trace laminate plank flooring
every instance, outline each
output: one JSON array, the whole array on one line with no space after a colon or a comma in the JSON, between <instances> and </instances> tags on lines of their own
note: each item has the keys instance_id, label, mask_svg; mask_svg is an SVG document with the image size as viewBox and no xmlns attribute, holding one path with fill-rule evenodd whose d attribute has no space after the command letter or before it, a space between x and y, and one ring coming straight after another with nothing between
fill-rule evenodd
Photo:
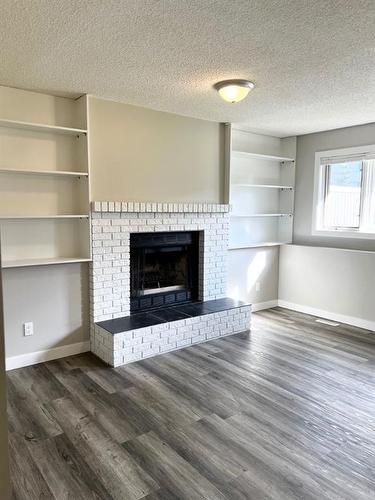
<instances>
[{"instance_id":1,"label":"laminate plank flooring","mask_svg":"<svg viewBox=\"0 0 375 500\"><path fill-rule=\"evenodd\" d=\"M375 333L345 325L335 327L317 323L313 317L279 308L253 313L252 332L222 338L115 369L109 368L89 353L8 372L8 398L10 461L14 498L21 500L45 499L178 500L368 500L375 499Z\"/></svg>"}]
</instances>

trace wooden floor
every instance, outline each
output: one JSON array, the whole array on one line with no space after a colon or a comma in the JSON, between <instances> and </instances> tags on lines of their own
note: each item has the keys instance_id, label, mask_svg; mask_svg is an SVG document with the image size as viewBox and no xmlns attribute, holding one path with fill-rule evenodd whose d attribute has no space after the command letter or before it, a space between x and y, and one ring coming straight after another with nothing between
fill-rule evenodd
<instances>
[{"instance_id":1,"label":"wooden floor","mask_svg":"<svg viewBox=\"0 0 375 500\"><path fill-rule=\"evenodd\" d=\"M254 314L252 334L232 336L116 369L107 368L92 355L86 354L8 372L11 468L15 499L163 499L207 499L348 500L375 499L375 333L348 327L331 327L316 323L312 317L277 308Z\"/></svg>"}]
</instances>

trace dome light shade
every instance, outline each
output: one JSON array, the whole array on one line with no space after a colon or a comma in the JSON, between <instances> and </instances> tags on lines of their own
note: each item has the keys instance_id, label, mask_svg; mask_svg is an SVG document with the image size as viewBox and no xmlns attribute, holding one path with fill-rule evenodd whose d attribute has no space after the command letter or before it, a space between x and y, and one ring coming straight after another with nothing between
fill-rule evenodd
<instances>
[{"instance_id":1,"label":"dome light shade","mask_svg":"<svg viewBox=\"0 0 375 500\"><path fill-rule=\"evenodd\" d=\"M255 86L254 83L248 80L238 79L233 79L231 80L227 80L215 83L214 87L222 98L224 100L231 103L235 103L240 101L244 99L248 94Z\"/></svg>"}]
</instances>

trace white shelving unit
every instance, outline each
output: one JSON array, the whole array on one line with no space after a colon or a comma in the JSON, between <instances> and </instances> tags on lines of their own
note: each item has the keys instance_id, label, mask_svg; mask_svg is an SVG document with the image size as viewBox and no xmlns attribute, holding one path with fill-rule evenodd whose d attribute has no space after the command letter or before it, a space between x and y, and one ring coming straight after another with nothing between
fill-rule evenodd
<instances>
[{"instance_id":1,"label":"white shelving unit","mask_svg":"<svg viewBox=\"0 0 375 500\"><path fill-rule=\"evenodd\" d=\"M91 257L89 204L89 162L87 140L87 97L83 96L76 100L35 94L24 106L12 106L12 90L2 87L0 91L8 94L0 95L5 104L2 108L0 122L0 227L2 238L3 268L13 268L73 263L90 261Z\"/></svg>"},{"instance_id":2,"label":"white shelving unit","mask_svg":"<svg viewBox=\"0 0 375 500\"><path fill-rule=\"evenodd\" d=\"M37 220L52 219L88 219L90 215L34 215L29 215L15 216L9 215L11 216L0 216L0 220L28 220L32 219Z\"/></svg>"},{"instance_id":3,"label":"white shelving unit","mask_svg":"<svg viewBox=\"0 0 375 500\"><path fill-rule=\"evenodd\" d=\"M0 174L10 174L33 175L39 175L37 176L43 175L60 177L58 176L66 177L74 177L78 178L83 177L88 177L88 172L63 171L38 170L24 169L12 169L0 168Z\"/></svg>"},{"instance_id":4,"label":"white shelving unit","mask_svg":"<svg viewBox=\"0 0 375 500\"><path fill-rule=\"evenodd\" d=\"M228 201L232 206L229 248L234 249L255 248L280 245L291 242L292 236L294 201L295 155L295 138L280 139L272 137L261 136L234 128L230 125L226 125L227 141L227 193Z\"/></svg>"},{"instance_id":5,"label":"white shelving unit","mask_svg":"<svg viewBox=\"0 0 375 500\"><path fill-rule=\"evenodd\" d=\"M286 241L273 241L271 242L261 242L257 244L255 243L250 246L248 244L243 246L240 246L230 247L230 250L234 250L245 249L253 248L272 247L278 246L289 243Z\"/></svg>"},{"instance_id":6,"label":"white shelving unit","mask_svg":"<svg viewBox=\"0 0 375 500\"><path fill-rule=\"evenodd\" d=\"M245 151L236 150L232 150L232 156L233 158L237 157L241 158L245 158L268 161L275 161L279 162L290 161L294 161L294 157L283 156L268 154L262 154ZM233 133L237 133L236 132L235 128ZM243 131L237 131L238 132L244 133L243 132Z\"/></svg>"},{"instance_id":7,"label":"white shelving unit","mask_svg":"<svg viewBox=\"0 0 375 500\"><path fill-rule=\"evenodd\" d=\"M245 187L258 188L275 189L279 189L284 190L282 189L288 190L292 190L295 188L292 186L277 185L263 184L252 184L240 183L236 183L238 184L233 184L233 187Z\"/></svg>"},{"instance_id":8,"label":"white shelving unit","mask_svg":"<svg viewBox=\"0 0 375 500\"><path fill-rule=\"evenodd\" d=\"M38 132L49 133L47 132L58 134L71 135L75 136L80 135L86 135L87 130L83 129L54 125L44 124L31 122L27 122L15 120L4 119L0 119L0 127L12 128L31 131Z\"/></svg>"},{"instance_id":9,"label":"white shelving unit","mask_svg":"<svg viewBox=\"0 0 375 500\"><path fill-rule=\"evenodd\" d=\"M232 214L231 217L234 218L245 218L264 217L292 217L293 215L294 214L274 213L262 213L264 214L259 213L255 213L253 214Z\"/></svg>"},{"instance_id":10,"label":"white shelving unit","mask_svg":"<svg viewBox=\"0 0 375 500\"><path fill-rule=\"evenodd\" d=\"M66 264L86 262L90 262L91 259L87 258L88 259L80 258L71 258L66 257L62 258L56 258L34 259L21 259L13 261L3 261L3 269L17 268L39 266L51 265Z\"/></svg>"}]
</instances>

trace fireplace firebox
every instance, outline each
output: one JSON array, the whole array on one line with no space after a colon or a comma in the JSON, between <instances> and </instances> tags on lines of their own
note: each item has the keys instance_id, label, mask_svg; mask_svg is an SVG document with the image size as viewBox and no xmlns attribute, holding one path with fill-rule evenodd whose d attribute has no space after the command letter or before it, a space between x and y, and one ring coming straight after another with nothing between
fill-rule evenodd
<instances>
[{"instance_id":1,"label":"fireplace firebox","mask_svg":"<svg viewBox=\"0 0 375 500\"><path fill-rule=\"evenodd\" d=\"M185 231L181 232L145 233L134 233L130 235L130 307L131 313L168 306L180 303L193 301L198 299L199 268L199 231Z\"/></svg>"}]
</instances>

